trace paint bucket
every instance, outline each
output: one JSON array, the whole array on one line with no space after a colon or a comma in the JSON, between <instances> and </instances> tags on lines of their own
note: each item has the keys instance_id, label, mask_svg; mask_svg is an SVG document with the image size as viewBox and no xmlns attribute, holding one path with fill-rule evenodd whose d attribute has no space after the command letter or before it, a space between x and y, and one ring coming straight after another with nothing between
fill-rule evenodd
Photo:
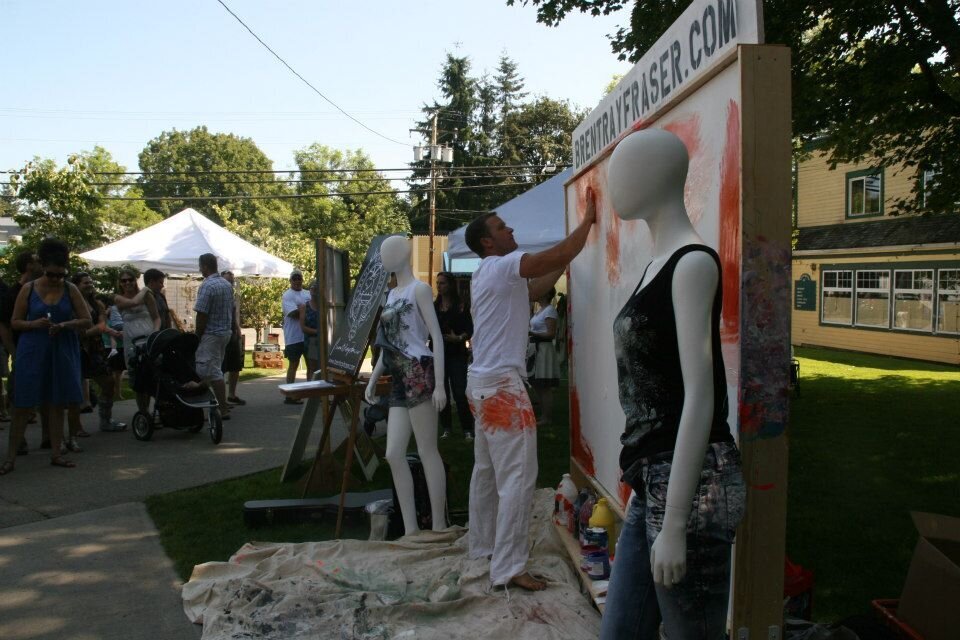
<instances>
[{"instance_id":1,"label":"paint bucket","mask_svg":"<svg viewBox=\"0 0 960 640\"><path fill-rule=\"evenodd\" d=\"M605 580L609 578L610 574L610 568L609 557L605 549L591 553L587 557L587 567L586 571L589 577L593 580Z\"/></svg>"},{"instance_id":2,"label":"paint bucket","mask_svg":"<svg viewBox=\"0 0 960 640\"><path fill-rule=\"evenodd\" d=\"M602 550L608 550L608 537L607 530L602 527L589 527L585 533L585 541L588 546L594 546Z\"/></svg>"},{"instance_id":3,"label":"paint bucket","mask_svg":"<svg viewBox=\"0 0 960 640\"><path fill-rule=\"evenodd\" d=\"M594 554L598 553L602 551L605 553L605 550L601 550L599 547L593 546L588 546L586 547L582 547L580 551L580 568L585 572L589 572L589 557Z\"/></svg>"}]
</instances>

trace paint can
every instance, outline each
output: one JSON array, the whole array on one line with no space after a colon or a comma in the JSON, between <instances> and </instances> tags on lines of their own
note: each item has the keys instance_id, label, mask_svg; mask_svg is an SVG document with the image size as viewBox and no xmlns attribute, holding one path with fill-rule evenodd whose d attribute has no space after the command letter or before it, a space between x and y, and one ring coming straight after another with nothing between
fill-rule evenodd
<instances>
[{"instance_id":1,"label":"paint can","mask_svg":"<svg viewBox=\"0 0 960 640\"><path fill-rule=\"evenodd\" d=\"M585 533L585 541L588 546L594 546L604 550L608 550L608 537L607 530L603 527L588 527Z\"/></svg>"},{"instance_id":2,"label":"paint can","mask_svg":"<svg viewBox=\"0 0 960 640\"><path fill-rule=\"evenodd\" d=\"M605 580L609 578L610 574L610 568L609 557L605 549L588 554L586 559L587 563L587 567L586 571L589 577L593 580Z\"/></svg>"},{"instance_id":3,"label":"paint can","mask_svg":"<svg viewBox=\"0 0 960 640\"><path fill-rule=\"evenodd\" d=\"M601 550L599 547L593 546L588 546L586 547L582 547L580 551L580 568L585 572L589 572L589 557L594 554L598 553L602 551L605 553L605 550Z\"/></svg>"}]
</instances>

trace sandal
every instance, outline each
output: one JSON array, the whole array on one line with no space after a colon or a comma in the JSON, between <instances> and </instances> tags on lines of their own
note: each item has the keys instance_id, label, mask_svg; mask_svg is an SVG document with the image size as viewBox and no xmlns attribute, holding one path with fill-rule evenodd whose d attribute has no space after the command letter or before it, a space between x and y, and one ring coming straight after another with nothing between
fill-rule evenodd
<instances>
[{"instance_id":1,"label":"sandal","mask_svg":"<svg viewBox=\"0 0 960 640\"><path fill-rule=\"evenodd\" d=\"M66 468L72 468L76 467L76 464L70 460L59 455L51 457L51 465L54 466Z\"/></svg>"},{"instance_id":2,"label":"sandal","mask_svg":"<svg viewBox=\"0 0 960 640\"><path fill-rule=\"evenodd\" d=\"M243 406L247 404L246 401L236 396L232 396L227 398L227 402L232 405Z\"/></svg>"},{"instance_id":3,"label":"sandal","mask_svg":"<svg viewBox=\"0 0 960 640\"><path fill-rule=\"evenodd\" d=\"M12 461L6 460L8 461L4 461L2 465L0 465L0 476L8 474L12 472L15 467Z\"/></svg>"},{"instance_id":4,"label":"sandal","mask_svg":"<svg viewBox=\"0 0 960 640\"><path fill-rule=\"evenodd\" d=\"M91 433L87 432L82 428L81 428L76 432L76 436L79 437L85 438L90 437Z\"/></svg>"}]
</instances>

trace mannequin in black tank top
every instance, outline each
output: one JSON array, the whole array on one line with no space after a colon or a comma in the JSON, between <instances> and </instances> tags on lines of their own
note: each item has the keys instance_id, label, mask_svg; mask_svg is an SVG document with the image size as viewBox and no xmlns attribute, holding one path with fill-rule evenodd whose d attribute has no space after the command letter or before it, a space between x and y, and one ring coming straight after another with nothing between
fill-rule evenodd
<instances>
[{"instance_id":1,"label":"mannequin in black tank top","mask_svg":"<svg viewBox=\"0 0 960 640\"><path fill-rule=\"evenodd\" d=\"M618 216L625 220L642 219L647 223L653 240L652 259L630 299L626 303L613 324L621 403L627 416L621 458L623 477L635 490L620 537L600 638L655 638L661 619L668 638L722 638L728 597L730 542L742 513L744 489L738 454L727 424L726 386L719 339L720 293L720 263L716 253L705 244L691 224L682 198L689 156L679 138L664 130L650 129L629 135L615 149L608 168L608 195Z\"/></svg>"}]
</instances>

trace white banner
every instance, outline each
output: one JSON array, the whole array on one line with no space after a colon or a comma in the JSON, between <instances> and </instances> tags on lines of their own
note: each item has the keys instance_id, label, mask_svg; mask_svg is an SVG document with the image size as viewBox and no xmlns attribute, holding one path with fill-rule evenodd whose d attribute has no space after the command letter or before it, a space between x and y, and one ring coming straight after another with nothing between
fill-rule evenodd
<instances>
[{"instance_id":1,"label":"white banner","mask_svg":"<svg viewBox=\"0 0 960 640\"><path fill-rule=\"evenodd\" d=\"M755 44L763 41L761 0L695 0L579 126L573 133L573 166L575 174L635 125L671 102L680 89L705 74L738 44Z\"/></svg>"}]
</instances>

